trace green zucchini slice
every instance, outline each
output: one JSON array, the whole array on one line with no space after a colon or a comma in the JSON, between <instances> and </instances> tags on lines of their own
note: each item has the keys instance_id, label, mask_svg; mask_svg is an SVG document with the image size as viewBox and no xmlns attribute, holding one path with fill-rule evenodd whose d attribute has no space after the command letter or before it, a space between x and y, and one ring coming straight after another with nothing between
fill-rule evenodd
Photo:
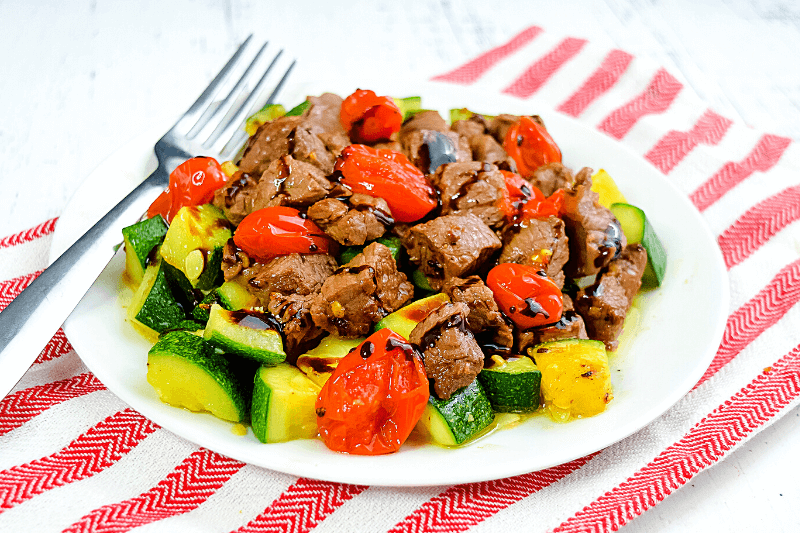
<instances>
[{"instance_id":1,"label":"green zucchini slice","mask_svg":"<svg viewBox=\"0 0 800 533\"><path fill-rule=\"evenodd\" d=\"M298 439L313 438L317 433L315 404L320 388L297 368L286 363L282 363L276 366L262 366L255 375L251 413L251 423L254 435L263 443L275 443Z\"/></svg>"},{"instance_id":2,"label":"green zucchini slice","mask_svg":"<svg viewBox=\"0 0 800 533\"><path fill-rule=\"evenodd\" d=\"M208 412L221 419L233 422L243 422L247 417L249 398L245 389L237 379L231 363L200 337L184 331L176 331L165 334L148 352L147 380L157 392L161 401L173 406L185 408L197 412Z\"/></svg>"},{"instance_id":3,"label":"green zucchini slice","mask_svg":"<svg viewBox=\"0 0 800 533\"><path fill-rule=\"evenodd\" d=\"M275 364L284 361L286 357L282 343L282 339L275 320L265 313L253 310L227 311L218 304L212 304L203 337L224 352L249 358L264 364Z\"/></svg>"},{"instance_id":4,"label":"green zucchini slice","mask_svg":"<svg viewBox=\"0 0 800 533\"><path fill-rule=\"evenodd\" d=\"M408 339L411 332L417 324L423 320L428 313L446 303L451 301L445 293L439 293L416 301L388 315L375 324L375 331L385 328L390 329L404 338Z\"/></svg>"},{"instance_id":5,"label":"green zucchini slice","mask_svg":"<svg viewBox=\"0 0 800 533\"><path fill-rule=\"evenodd\" d=\"M478 377L495 412L530 412L538 410L540 403L541 372L529 357L522 356L505 360L497 355L491 358L493 364L483 368Z\"/></svg>"},{"instance_id":6,"label":"green zucchini slice","mask_svg":"<svg viewBox=\"0 0 800 533\"><path fill-rule=\"evenodd\" d=\"M403 120L405 120L422 110L421 100L422 100L420 96L410 96L412 97L398 98L392 98L403 116Z\"/></svg>"},{"instance_id":7,"label":"green zucchini slice","mask_svg":"<svg viewBox=\"0 0 800 533\"><path fill-rule=\"evenodd\" d=\"M187 319L186 309L188 304L186 295L181 288L184 281L175 278L183 275L178 271L170 268L164 262L160 260L146 268L142 281L134 294L128 309L128 318L138 327L144 328L143 332L151 337L170 329L174 328Z\"/></svg>"},{"instance_id":8,"label":"green zucchini slice","mask_svg":"<svg viewBox=\"0 0 800 533\"><path fill-rule=\"evenodd\" d=\"M146 219L122 229L125 246L126 258L126 272L134 286L138 286L142 281L147 264L155 262L157 256L154 252L163 241L168 228L161 215L152 218Z\"/></svg>"},{"instance_id":9,"label":"green zucchini slice","mask_svg":"<svg viewBox=\"0 0 800 533\"><path fill-rule=\"evenodd\" d=\"M647 252L648 260L642 279L642 286L647 287L659 287L665 275L667 260L666 251L645 214L640 208L624 203L615 203L610 206L612 212L618 220L629 244L641 243Z\"/></svg>"},{"instance_id":10,"label":"green zucchini slice","mask_svg":"<svg viewBox=\"0 0 800 533\"><path fill-rule=\"evenodd\" d=\"M318 346L299 356L296 363L297 367L311 380L321 387L330 377L341 359L367 339L363 338L351 339L343 339L333 336L328 336L323 339Z\"/></svg>"},{"instance_id":11,"label":"green zucchini slice","mask_svg":"<svg viewBox=\"0 0 800 533\"><path fill-rule=\"evenodd\" d=\"M222 279L221 265L224 246L232 235L231 226L221 211L212 205L185 206L176 213L165 236L160 252L166 262L183 272L194 288L207 290L219 285Z\"/></svg>"},{"instance_id":12,"label":"green zucchini slice","mask_svg":"<svg viewBox=\"0 0 800 533\"><path fill-rule=\"evenodd\" d=\"M478 380L474 380L471 384L457 391L448 400L441 400L432 393L417 427L435 443L445 446L457 446L475 437L491 424L494 419L494 413L487 397Z\"/></svg>"}]
</instances>

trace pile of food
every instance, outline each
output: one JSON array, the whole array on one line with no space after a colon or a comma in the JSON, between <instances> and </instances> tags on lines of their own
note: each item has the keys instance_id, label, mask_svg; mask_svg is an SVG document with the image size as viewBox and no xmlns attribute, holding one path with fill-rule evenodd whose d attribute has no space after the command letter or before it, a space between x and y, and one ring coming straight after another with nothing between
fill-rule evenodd
<instances>
[{"instance_id":1,"label":"pile of food","mask_svg":"<svg viewBox=\"0 0 800 533\"><path fill-rule=\"evenodd\" d=\"M559 422L599 414L612 399L608 352L616 349L624 320L641 285L657 287L664 276L665 254L643 211L626 203L609 174L584 168L575 173L561 163L561 152L538 116L485 116L463 109L451 111L450 124L436 111L422 109L420 98L395 99L360 89L344 99L332 93L310 98L288 112L280 105L269 105L248 119L249 140L235 164L197 156L173 171L169 186L151 206L145 219L125 229L126 279L135 290L128 312L131 324L155 343L148 355L147 379L165 403L251 426L256 437L264 443L320 437L331 450L356 454L382 454L397 451L415 429L432 443L457 446L485 433L498 412L546 412Z\"/></svg>"}]
</instances>

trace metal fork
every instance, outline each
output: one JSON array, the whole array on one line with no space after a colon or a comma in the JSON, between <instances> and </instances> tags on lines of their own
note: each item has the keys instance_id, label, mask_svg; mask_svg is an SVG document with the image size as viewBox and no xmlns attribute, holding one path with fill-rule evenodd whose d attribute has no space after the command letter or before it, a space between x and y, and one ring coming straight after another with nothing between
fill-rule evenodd
<instances>
[{"instance_id":1,"label":"metal fork","mask_svg":"<svg viewBox=\"0 0 800 533\"><path fill-rule=\"evenodd\" d=\"M167 185L170 172L189 157L205 154L218 154L224 160L234 156L243 137L240 127L262 93L283 50L279 50L248 95L243 92L248 82L256 77L256 67L267 46L263 45L225 97L217 101L225 86L234 80L234 71L240 70L244 63L242 57L251 39L251 35L241 45L197 100L176 123L155 145L154 149L158 162L157 169L81 237L7 306L0 314L0 398L4 397L20 379L52 336L70 314L113 256L116 245L121 241L121 229L135 222ZM265 102L271 104L296 64L292 61Z\"/></svg>"}]
</instances>

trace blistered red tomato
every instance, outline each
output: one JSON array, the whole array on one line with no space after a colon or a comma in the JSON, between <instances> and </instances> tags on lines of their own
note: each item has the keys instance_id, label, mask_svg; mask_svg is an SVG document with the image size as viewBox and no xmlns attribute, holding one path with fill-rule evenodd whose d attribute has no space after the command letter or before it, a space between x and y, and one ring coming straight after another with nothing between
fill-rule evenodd
<instances>
[{"instance_id":1,"label":"blistered red tomato","mask_svg":"<svg viewBox=\"0 0 800 533\"><path fill-rule=\"evenodd\" d=\"M416 221L422 218L437 206L438 200L435 189L429 184L423 173L412 164L402 153L387 149L375 149L358 143L345 147L335 165L335 170L340 171L342 175L341 182L355 192L382 198L388 203L394 221L407 223Z\"/></svg>"},{"instance_id":2,"label":"blistered red tomato","mask_svg":"<svg viewBox=\"0 0 800 533\"><path fill-rule=\"evenodd\" d=\"M422 415L429 397L429 384L419 353L401 337L387 327L373 334L343 358L321 390L315 404L319 434L328 448L335 451L361 455L377 455L395 452L403 444Z\"/></svg>"},{"instance_id":3,"label":"blistered red tomato","mask_svg":"<svg viewBox=\"0 0 800 533\"><path fill-rule=\"evenodd\" d=\"M518 174L504 170L500 170L504 178L505 184L505 188L502 192L503 196L498 205L505 215L508 220L513 218L519 213L520 207L532 196L532 185Z\"/></svg>"},{"instance_id":4,"label":"blistered red tomato","mask_svg":"<svg viewBox=\"0 0 800 533\"><path fill-rule=\"evenodd\" d=\"M275 206L261 209L253 212L246 216L239 225L234 234L234 243L251 257L263 262L275 257L295 253L309 254L318 253L328 253L332 246L332 242L320 228L312 221L295 209L283 206Z\"/></svg>"},{"instance_id":5,"label":"blistered red tomato","mask_svg":"<svg viewBox=\"0 0 800 533\"><path fill-rule=\"evenodd\" d=\"M536 218L546 218L552 216L559 217L563 214L562 211L565 189L559 189L553 193L550 197L545 197L543 193L537 188L532 186L531 188L534 192L533 196L521 207L521 214L523 219Z\"/></svg>"},{"instance_id":6,"label":"blistered red tomato","mask_svg":"<svg viewBox=\"0 0 800 533\"><path fill-rule=\"evenodd\" d=\"M196 157L186 161L177 167L170 175L168 188L154 201L148 209L148 217L160 215L170 222L179 209L185 206L200 205L212 202L215 191L223 186L228 178L217 161L210 157Z\"/></svg>"},{"instance_id":7,"label":"blistered red tomato","mask_svg":"<svg viewBox=\"0 0 800 533\"><path fill-rule=\"evenodd\" d=\"M495 300L502 311L521 329L525 329L552 324L560 320L563 310L563 298L560 289L543 271L533 266L508 263L502 263L493 268L488 274L486 283L493 293Z\"/></svg>"},{"instance_id":8,"label":"blistered red tomato","mask_svg":"<svg viewBox=\"0 0 800 533\"><path fill-rule=\"evenodd\" d=\"M342 124L354 143L370 143L390 139L392 134L399 131L402 124L403 117L400 110L391 97L385 96L377 96L373 91L359 89L344 99L341 107L340 118Z\"/></svg>"},{"instance_id":9,"label":"blistered red tomato","mask_svg":"<svg viewBox=\"0 0 800 533\"><path fill-rule=\"evenodd\" d=\"M524 177L530 177L538 167L554 162L561 162L562 156L560 149L545 128L528 116L522 116L519 121L509 128L504 139L503 147L516 163L518 172Z\"/></svg>"}]
</instances>

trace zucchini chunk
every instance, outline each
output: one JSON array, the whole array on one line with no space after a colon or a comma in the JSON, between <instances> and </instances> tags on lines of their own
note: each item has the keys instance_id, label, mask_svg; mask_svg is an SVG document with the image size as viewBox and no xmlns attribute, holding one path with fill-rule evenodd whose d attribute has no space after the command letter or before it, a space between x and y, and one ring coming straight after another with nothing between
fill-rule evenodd
<instances>
[{"instance_id":1,"label":"zucchini chunk","mask_svg":"<svg viewBox=\"0 0 800 533\"><path fill-rule=\"evenodd\" d=\"M645 214L640 208L624 203L616 203L611 206L612 212L618 220L629 244L641 244L647 252L648 260L642 278L642 286L647 287L658 287L662 282L665 274L667 261L666 251Z\"/></svg>"},{"instance_id":2,"label":"zucchini chunk","mask_svg":"<svg viewBox=\"0 0 800 533\"><path fill-rule=\"evenodd\" d=\"M285 362L275 366L261 366L255 375L251 413L251 423L254 435L263 443L274 443L306 438L313 438L317 432L315 403L321 388L296 368Z\"/></svg>"},{"instance_id":3,"label":"zucchini chunk","mask_svg":"<svg viewBox=\"0 0 800 533\"><path fill-rule=\"evenodd\" d=\"M531 412L537 410L540 404L540 391L542 374L530 358L525 356L517 357L506 360L498 356L492 356L492 366L487 366L478 374L478 378L495 412Z\"/></svg>"},{"instance_id":4,"label":"zucchini chunk","mask_svg":"<svg viewBox=\"0 0 800 533\"><path fill-rule=\"evenodd\" d=\"M297 367L310 379L320 387L324 385L338 365L339 361L343 358L353 349L360 345L367 338L347 339L343 339L333 336L328 336L323 339L318 346L299 356L296 363Z\"/></svg>"},{"instance_id":5,"label":"zucchini chunk","mask_svg":"<svg viewBox=\"0 0 800 533\"><path fill-rule=\"evenodd\" d=\"M282 340L277 321L265 313L253 310L245 311L227 311L218 304L212 304L203 337L210 343L224 352L249 358L264 364L276 364L285 360L286 355L283 349Z\"/></svg>"},{"instance_id":6,"label":"zucchini chunk","mask_svg":"<svg viewBox=\"0 0 800 533\"><path fill-rule=\"evenodd\" d=\"M284 106L277 104L268 104L246 119L245 130L248 136L254 135L260 126L268 122L270 122L286 114Z\"/></svg>"},{"instance_id":7,"label":"zucchini chunk","mask_svg":"<svg viewBox=\"0 0 800 533\"><path fill-rule=\"evenodd\" d=\"M471 384L457 391L448 400L441 400L432 393L417 427L435 443L446 446L457 446L475 437L491 424L494 419L494 413L491 405L485 393L478 380L474 380Z\"/></svg>"},{"instance_id":8,"label":"zucchini chunk","mask_svg":"<svg viewBox=\"0 0 800 533\"><path fill-rule=\"evenodd\" d=\"M390 329L407 340L411 332L417 324L423 320L428 313L445 303L451 302L449 298L445 293L439 293L418 300L388 315L375 324L375 331L385 328Z\"/></svg>"},{"instance_id":9,"label":"zucchini chunk","mask_svg":"<svg viewBox=\"0 0 800 533\"><path fill-rule=\"evenodd\" d=\"M213 415L226 421L239 422L246 420L249 402L246 390L238 380L231 364L225 357L215 352L212 346L196 335L183 331L175 331L165 334L148 352L147 380L157 392L161 401L173 406L185 408L197 412L209 412Z\"/></svg>"},{"instance_id":10,"label":"zucchini chunk","mask_svg":"<svg viewBox=\"0 0 800 533\"><path fill-rule=\"evenodd\" d=\"M541 390L545 408L554 420L565 422L572 418L593 416L604 411L613 397L610 380L610 369L606 350L602 341L578 339L567 339L539 344L528 349L528 353L532 356L541 372Z\"/></svg>"},{"instance_id":11,"label":"zucchini chunk","mask_svg":"<svg viewBox=\"0 0 800 533\"><path fill-rule=\"evenodd\" d=\"M259 305L259 301L257 297L248 291L245 285L244 278L237 277L231 280L223 282L222 284L216 291L220 305L224 308L231 311L255 307Z\"/></svg>"},{"instance_id":12,"label":"zucchini chunk","mask_svg":"<svg viewBox=\"0 0 800 533\"><path fill-rule=\"evenodd\" d=\"M401 113L404 121L418 112L422 110L421 100L421 96L410 96L412 97L398 98L393 98Z\"/></svg>"},{"instance_id":13,"label":"zucchini chunk","mask_svg":"<svg viewBox=\"0 0 800 533\"><path fill-rule=\"evenodd\" d=\"M146 219L122 229L125 246L126 258L126 271L134 286L138 286L142 281L147 264L155 262L157 256L156 252L157 248L163 241L167 231L167 226L161 215L152 218Z\"/></svg>"},{"instance_id":14,"label":"zucchini chunk","mask_svg":"<svg viewBox=\"0 0 800 533\"><path fill-rule=\"evenodd\" d=\"M175 279L183 275L159 259L155 264L149 265L145 271L142 281L134 294L128 309L128 318L138 327L144 328L144 333L150 337L155 337L159 333L174 328L187 319L186 311L188 304L188 297L181 287L186 280Z\"/></svg>"},{"instance_id":15,"label":"zucchini chunk","mask_svg":"<svg viewBox=\"0 0 800 533\"><path fill-rule=\"evenodd\" d=\"M166 262L183 272L194 288L208 290L220 284L222 277L221 265L224 246L232 235L231 226L220 210L210 204L196 206L185 206L176 213L165 236L161 249L161 255Z\"/></svg>"}]
</instances>

